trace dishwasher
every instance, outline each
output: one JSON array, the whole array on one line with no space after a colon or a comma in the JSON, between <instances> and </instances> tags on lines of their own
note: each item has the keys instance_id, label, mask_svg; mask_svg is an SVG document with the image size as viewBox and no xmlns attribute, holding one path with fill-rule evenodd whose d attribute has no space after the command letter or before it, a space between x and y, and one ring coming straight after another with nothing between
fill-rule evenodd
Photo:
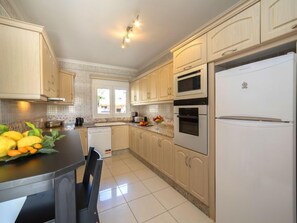
<instances>
[{"instance_id":1,"label":"dishwasher","mask_svg":"<svg viewBox=\"0 0 297 223\"><path fill-rule=\"evenodd\" d=\"M93 147L99 152L103 159L104 158L109 157L112 155L111 144L111 127L97 127L95 128L88 128L88 147Z\"/></svg>"}]
</instances>

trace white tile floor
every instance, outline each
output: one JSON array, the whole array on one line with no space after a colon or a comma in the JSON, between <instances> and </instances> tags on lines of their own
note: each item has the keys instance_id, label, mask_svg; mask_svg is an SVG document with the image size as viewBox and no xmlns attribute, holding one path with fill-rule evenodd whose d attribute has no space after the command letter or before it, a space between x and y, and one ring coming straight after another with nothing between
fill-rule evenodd
<instances>
[{"instance_id":1,"label":"white tile floor","mask_svg":"<svg viewBox=\"0 0 297 223\"><path fill-rule=\"evenodd\" d=\"M188 201L168 184L138 160L134 156L129 153L118 155L105 159L102 172L100 189L97 208L99 213L99 218L101 223L140 223L142 222L151 223L213 223L214 222L201 212L201 211ZM78 179L79 181L83 173L83 168L78 171Z\"/></svg>"}]
</instances>

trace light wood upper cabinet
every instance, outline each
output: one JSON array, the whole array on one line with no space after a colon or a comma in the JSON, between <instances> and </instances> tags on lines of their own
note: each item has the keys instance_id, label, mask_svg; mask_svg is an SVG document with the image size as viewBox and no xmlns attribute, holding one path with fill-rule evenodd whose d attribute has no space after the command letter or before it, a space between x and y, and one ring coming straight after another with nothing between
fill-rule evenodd
<instances>
[{"instance_id":1,"label":"light wood upper cabinet","mask_svg":"<svg viewBox=\"0 0 297 223\"><path fill-rule=\"evenodd\" d=\"M65 103L69 104L73 104L74 102L74 86L75 74L71 72L61 70L59 74L60 78L59 93L59 97L61 98L65 98Z\"/></svg>"},{"instance_id":2,"label":"light wood upper cabinet","mask_svg":"<svg viewBox=\"0 0 297 223\"><path fill-rule=\"evenodd\" d=\"M156 101L158 100L158 96L159 92L158 93L159 87L158 89L159 84L163 85L161 84L163 83L159 83L158 77L159 79L159 70L155 70L155 71L148 75L147 79L148 81L148 100L151 101Z\"/></svg>"},{"instance_id":3,"label":"light wood upper cabinet","mask_svg":"<svg viewBox=\"0 0 297 223\"><path fill-rule=\"evenodd\" d=\"M149 98L149 90L148 92L149 87L148 76L144 76L146 77L141 78L139 82L140 102L147 102Z\"/></svg>"},{"instance_id":4,"label":"light wood upper cabinet","mask_svg":"<svg viewBox=\"0 0 297 223\"><path fill-rule=\"evenodd\" d=\"M4 18L0 18L0 98L15 99L46 100L46 97L58 97L58 69L56 60L53 53L50 48L48 41L46 41L44 28L39 26L14 20Z\"/></svg>"},{"instance_id":5,"label":"light wood upper cabinet","mask_svg":"<svg viewBox=\"0 0 297 223\"><path fill-rule=\"evenodd\" d=\"M200 201L208 205L209 198L208 189L208 157L199 153L189 150L179 146L175 145L175 180L177 184L178 184L186 190L190 192L193 196L197 197Z\"/></svg>"},{"instance_id":6,"label":"light wood upper cabinet","mask_svg":"<svg viewBox=\"0 0 297 223\"><path fill-rule=\"evenodd\" d=\"M83 152L83 155L86 156L88 155L88 143L87 132L87 128L83 128L79 129L81 143Z\"/></svg>"},{"instance_id":7,"label":"light wood upper cabinet","mask_svg":"<svg viewBox=\"0 0 297 223\"><path fill-rule=\"evenodd\" d=\"M177 50L173 52L173 72L175 73L179 73L185 70L187 70L199 65L207 62L206 57L206 35L204 35L194 40Z\"/></svg>"},{"instance_id":8,"label":"light wood upper cabinet","mask_svg":"<svg viewBox=\"0 0 297 223\"><path fill-rule=\"evenodd\" d=\"M297 0L261 0L261 42L266 41L285 34L292 32L297 32Z\"/></svg>"},{"instance_id":9,"label":"light wood upper cabinet","mask_svg":"<svg viewBox=\"0 0 297 223\"><path fill-rule=\"evenodd\" d=\"M159 79L158 77L159 85L159 99L160 101L165 100L173 100L174 96L173 79L173 63L170 63L160 68L159 73Z\"/></svg>"},{"instance_id":10,"label":"light wood upper cabinet","mask_svg":"<svg viewBox=\"0 0 297 223\"><path fill-rule=\"evenodd\" d=\"M139 86L139 80L137 80L131 83L131 104L135 104L139 103L140 99Z\"/></svg>"},{"instance_id":11,"label":"light wood upper cabinet","mask_svg":"<svg viewBox=\"0 0 297 223\"><path fill-rule=\"evenodd\" d=\"M230 54L250 47L260 43L260 3L257 3L249 8L216 27L207 33L208 57L208 61L212 61L219 58Z\"/></svg>"},{"instance_id":12,"label":"light wood upper cabinet","mask_svg":"<svg viewBox=\"0 0 297 223\"><path fill-rule=\"evenodd\" d=\"M112 126L112 138L111 136L112 142L112 150L119 150L129 148L129 126L125 125L121 126Z\"/></svg>"}]
</instances>

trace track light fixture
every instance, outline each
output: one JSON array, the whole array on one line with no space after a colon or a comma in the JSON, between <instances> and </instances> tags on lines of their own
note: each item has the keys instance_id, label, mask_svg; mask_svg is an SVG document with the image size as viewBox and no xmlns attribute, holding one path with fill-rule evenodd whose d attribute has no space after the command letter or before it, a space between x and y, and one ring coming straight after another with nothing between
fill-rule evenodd
<instances>
[{"instance_id":1,"label":"track light fixture","mask_svg":"<svg viewBox=\"0 0 297 223\"><path fill-rule=\"evenodd\" d=\"M122 39L121 47L124 48L126 48L126 44L131 42L131 39L133 35L133 31L141 26L141 23L139 19L139 15L137 15L137 16L133 22L133 24L132 25L128 25L126 29L126 31Z\"/></svg>"}]
</instances>

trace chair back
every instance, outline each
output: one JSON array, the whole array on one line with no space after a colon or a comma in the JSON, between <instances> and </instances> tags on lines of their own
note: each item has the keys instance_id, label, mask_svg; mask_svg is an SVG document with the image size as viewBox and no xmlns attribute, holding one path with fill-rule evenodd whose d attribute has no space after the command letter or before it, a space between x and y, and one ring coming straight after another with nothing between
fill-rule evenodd
<instances>
[{"instance_id":1,"label":"chair back","mask_svg":"<svg viewBox=\"0 0 297 223\"><path fill-rule=\"evenodd\" d=\"M86 190L87 191L86 198L87 205L89 210L96 209L97 205L101 175L103 165L103 161L99 152L94 149L94 147L90 147L89 150L87 161L85 169L83 181L82 183ZM91 178L92 175L92 180Z\"/></svg>"}]
</instances>

